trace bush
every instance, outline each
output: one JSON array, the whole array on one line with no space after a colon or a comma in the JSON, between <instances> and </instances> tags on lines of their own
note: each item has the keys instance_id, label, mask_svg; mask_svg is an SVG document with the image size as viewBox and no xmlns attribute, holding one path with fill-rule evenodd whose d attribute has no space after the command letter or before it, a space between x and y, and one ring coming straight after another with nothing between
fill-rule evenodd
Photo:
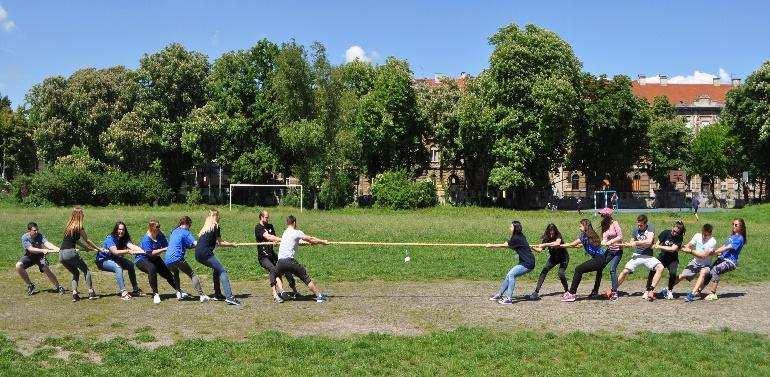
<instances>
[{"instance_id":1,"label":"bush","mask_svg":"<svg viewBox=\"0 0 770 377\"><path fill-rule=\"evenodd\" d=\"M423 181L414 181L406 171L399 170L385 172L377 177L372 187L372 193L375 199L375 205L393 209L408 209L421 208L435 206L437 202L436 191L435 185L431 182Z\"/></svg>"},{"instance_id":2,"label":"bush","mask_svg":"<svg viewBox=\"0 0 770 377\"><path fill-rule=\"evenodd\" d=\"M185 199L187 204L192 206L201 204L203 202L203 198L202 191L197 187L193 187L187 194Z\"/></svg>"},{"instance_id":3,"label":"bush","mask_svg":"<svg viewBox=\"0 0 770 377\"><path fill-rule=\"evenodd\" d=\"M300 190L298 189L292 188L287 190L287 192L280 199L279 205L284 206L300 208Z\"/></svg>"},{"instance_id":4,"label":"bush","mask_svg":"<svg viewBox=\"0 0 770 377\"><path fill-rule=\"evenodd\" d=\"M113 204L138 205L145 204L167 204L171 197L171 191L160 176L153 174L143 174L133 175L119 171L95 172L84 166L63 164L57 163L49 168L36 173L30 176L18 176L13 182L13 193L17 200L31 206L41 206L53 204L63 206L82 204L102 205Z\"/></svg>"},{"instance_id":5,"label":"bush","mask_svg":"<svg viewBox=\"0 0 770 377\"><path fill-rule=\"evenodd\" d=\"M318 197L321 206L325 209L341 208L351 203L354 191L354 188L347 174L338 174L326 180L322 184Z\"/></svg>"}]
</instances>

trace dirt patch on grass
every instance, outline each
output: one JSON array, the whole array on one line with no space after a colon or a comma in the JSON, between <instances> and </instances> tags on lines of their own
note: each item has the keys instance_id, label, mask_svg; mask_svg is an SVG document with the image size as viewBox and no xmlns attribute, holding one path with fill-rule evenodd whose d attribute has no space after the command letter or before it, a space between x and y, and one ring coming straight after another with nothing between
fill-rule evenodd
<instances>
[{"instance_id":1,"label":"dirt patch on grass","mask_svg":"<svg viewBox=\"0 0 770 377\"><path fill-rule=\"evenodd\" d=\"M699 332L724 328L770 335L770 304L764 295L770 288L770 283L747 285L724 285L720 290L721 298L715 302L698 301L686 304L680 296L675 300L644 301L636 294L643 287L641 282L631 281L626 288L633 294L612 302L604 300L582 300L572 303L560 302L560 285L551 283L544 286L542 301L520 301L506 307L486 299L498 287L496 282L460 281L436 282L389 282L343 283L321 286L332 297L328 303L318 304L309 298L303 301L288 301L282 304L273 303L264 282L234 282L234 289L244 304L240 309L221 302L178 301L167 291L162 303L155 306L149 296L125 302L112 295L91 301L71 302L69 297L45 291L29 297L15 281L0 282L0 289L8 294L0 299L0 330L13 339L21 350L34 350L48 337L70 336L95 340L103 340L122 337L142 347L155 348L190 338L216 338L243 339L255 332L274 330L296 335L323 335L336 337L371 332L411 335L432 331L477 326L503 330L527 329L561 333L575 331L629 334L640 331L666 332L683 331ZM114 288L107 279L101 279L98 292L111 293ZM517 288L517 295L528 293L532 286L526 282ZM149 335L144 339L135 340L138 333Z\"/></svg>"}]
</instances>

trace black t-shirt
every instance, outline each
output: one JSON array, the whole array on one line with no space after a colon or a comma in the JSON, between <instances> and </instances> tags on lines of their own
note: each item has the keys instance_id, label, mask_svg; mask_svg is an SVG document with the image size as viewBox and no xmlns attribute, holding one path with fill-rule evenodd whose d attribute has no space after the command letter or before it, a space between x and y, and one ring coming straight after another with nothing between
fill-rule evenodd
<instances>
[{"instance_id":1,"label":"black t-shirt","mask_svg":"<svg viewBox=\"0 0 770 377\"><path fill-rule=\"evenodd\" d=\"M512 249L518 254L519 258L519 263L526 268L532 270L535 266L535 258L530 247L524 235L513 235L508 242L508 246Z\"/></svg>"},{"instance_id":2,"label":"black t-shirt","mask_svg":"<svg viewBox=\"0 0 770 377\"><path fill-rule=\"evenodd\" d=\"M198 242L195 248L195 253L196 259L200 261L204 261L214 256L213 251L217 244L217 240L221 237L220 228L218 225L212 231L206 232L200 235Z\"/></svg>"},{"instance_id":3,"label":"black t-shirt","mask_svg":"<svg viewBox=\"0 0 770 377\"><path fill-rule=\"evenodd\" d=\"M567 259L568 255L566 248L559 246L555 247L550 247L548 248L549 252L549 259L552 261L562 261L566 259ZM543 241L546 242L551 242L549 241Z\"/></svg>"},{"instance_id":4,"label":"black t-shirt","mask_svg":"<svg viewBox=\"0 0 770 377\"><path fill-rule=\"evenodd\" d=\"M681 248L683 241L684 235L680 234L673 236L670 229L667 229L660 233L658 238L660 245L665 246L671 246L676 245ZM661 250L659 255L660 259L678 259L678 251L674 252L670 252Z\"/></svg>"},{"instance_id":5,"label":"black t-shirt","mask_svg":"<svg viewBox=\"0 0 770 377\"><path fill-rule=\"evenodd\" d=\"M62 250L71 249L75 249L76 244L79 240L81 235L81 230L76 230L78 231L74 231L71 235L65 235L61 244L60 249Z\"/></svg>"},{"instance_id":6,"label":"black t-shirt","mask_svg":"<svg viewBox=\"0 0 770 377\"><path fill-rule=\"evenodd\" d=\"M276 235L273 225L269 223L262 225L261 223L257 223L255 227L255 237L257 242L270 242L264 237L264 233L266 232L271 235ZM273 246L273 245L257 245L258 253L258 258L269 257L276 255Z\"/></svg>"}]
</instances>

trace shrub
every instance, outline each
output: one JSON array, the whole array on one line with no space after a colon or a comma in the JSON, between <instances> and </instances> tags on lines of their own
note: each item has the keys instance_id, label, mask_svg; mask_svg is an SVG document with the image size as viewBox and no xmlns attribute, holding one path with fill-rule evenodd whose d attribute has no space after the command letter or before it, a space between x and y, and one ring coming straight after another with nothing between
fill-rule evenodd
<instances>
[{"instance_id":1,"label":"shrub","mask_svg":"<svg viewBox=\"0 0 770 377\"><path fill-rule=\"evenodd\" d=\"M103 173L91 170L86 166L78 164L72 165L58 162L49 168L38 172L30 176L18 176L13 182L13 195L21 202L31 206L40 206L53 204L63 206L82 204L104 205L113 204L138 205L143 204L167 204L171 197L171 191L160 176L155 174L133 174L111 170Z\"/></svg>"},{"instance_id":2,"label":"shrub","mask_svg":"<svg viewBox=\"0 0 770 377\"><path fill-rule=\"evenodd\" d=\"M341 208L352 202L354 188L347 174L337 174L323 182L318 197L321 206L325 209Z\"/></svg>"},{"instance_id":3,"label":"shrub","mask_svg":"<svg viewBox=\"0 0 770 377\"><path fill-rule=\"evenodd\" d=\"M296 207L300 207L300 190L298 189L292 188L287 190L287 192L280 199L279 203L281 206Z\"/></svg>"},{"instance_id":4,"label":"shrub","mask_svg":"<svg viewBox=\"0 0 770 377\"><path fill-rule=\"evenodd\" d=\"M422 208L436 205L437 201L436 194L436 188L432 182L420 181L414 181L406 171L401 170L385 172L377 177L372 187L372 193L375 199L375 206L397 209L407 209Z\"/></svg>"},{"instance_id":5,"label":"shrub","mask_svg":"<svg viewBox=\"0 0 770 377\"><path fill-rule=\"evenodd\" d=\"M190 205L192 206L201 204L203 200L203 196L201 190L197 187L193 187L187 194L185 200L186 198L186 204Z\"/></svg>"}]
</instances>

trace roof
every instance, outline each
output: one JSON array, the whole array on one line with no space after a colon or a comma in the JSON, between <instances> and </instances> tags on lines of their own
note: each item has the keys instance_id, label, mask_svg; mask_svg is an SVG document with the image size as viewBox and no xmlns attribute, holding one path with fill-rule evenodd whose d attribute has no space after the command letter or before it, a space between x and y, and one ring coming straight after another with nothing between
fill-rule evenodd
<instances>
[{"instance_id":1,"label":"roof","mask_svg":"<svg viewBox=\"0 0 770 377\"><path fill-rule=\"evenodd\" d=\"M438 78L415 78L414 80L415 84L420 84L425 85L431 87L436 87L441 84L441 80ZM454 80L457 84L460 90L463 91L466 89L469 76L463 75L457 78L445 77L450 80Z\"/></svg>"},{"instance_id":2,"label":"roof","mask_svg":"<svg viewBox=\"0 0 770 377\"><path fill-rule=\"evenodd\" d=\"M632 91L638 97L644 98L651 102L656 96L666 96L671 104L675 106L681 104L691 104L703 97L707 97L712 101L724 104L727 92L734 87L729 84L722 84L718 85L710 84L668 84L666 85L645 83L644 85L635 80L632 84Z\"/></svg>"}]
</instances>

